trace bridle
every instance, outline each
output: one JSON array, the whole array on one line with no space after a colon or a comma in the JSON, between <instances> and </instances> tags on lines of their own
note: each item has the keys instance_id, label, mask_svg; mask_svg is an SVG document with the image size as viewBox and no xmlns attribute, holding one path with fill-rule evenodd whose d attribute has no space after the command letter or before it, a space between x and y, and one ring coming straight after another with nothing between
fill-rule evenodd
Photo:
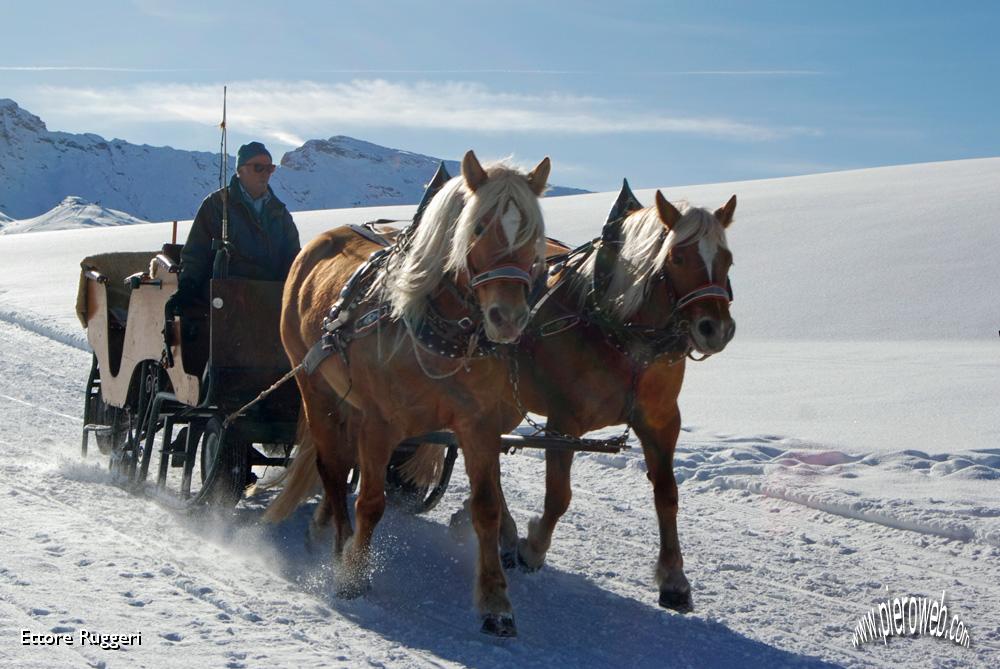
<instances>
[{"instance_id":1,"label":"bridle","mask_svg":"<svg viewBox=\"0 0 1000 669\"><path fill-rule=\"evenodd\" d=\"M704 285L694 289L683 296L675 300L674 310L679 311L690 305L700 301L723 301L730 305L733 299L731 283L727 276L727 283L724 287L717 283L713 282Z\"/></svg>"},{"instance_id":2,"label":"bridle","mask_svg":"<svg viewBox=\"0 0 1000 669\"><path fill-rule=\"evenodd\" d=\"M481 272L477 271L470 263L466 271L469 289L474 289L492 282L503 281L522 283L529 292L534 285L538 272L537 263L533 260L526 266L515 263L505 263ZM500 222L501 217L495 214L486 224L478 223L475 230L475 236L466 255L471 255L476 245L480 243L486 235L486 233Z\"/></svg>"}]
</instances>

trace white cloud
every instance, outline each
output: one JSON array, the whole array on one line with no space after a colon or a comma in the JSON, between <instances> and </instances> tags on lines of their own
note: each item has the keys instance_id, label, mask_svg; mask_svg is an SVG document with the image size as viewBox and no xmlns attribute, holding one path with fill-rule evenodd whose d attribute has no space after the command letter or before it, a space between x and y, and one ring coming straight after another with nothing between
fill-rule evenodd
<instances>
[{"instance_id":1,"label":"white cloud","mask_svg":"<svg viewBox=\"0 0 1000 669\"><path fill-rule=\"evenodd\" d=\"M638 109L636 101L551 93L538 95L496 91L475 82L432 82L402 83L376 79L359 79L347 83L327 84L312 82L247 81L229 84L228 117L230 125L251 134L261 134L292 145L303 135L329 134L353 127L392 127L459 130L473 132L539 132L565 134L673 133L705 135L742 140L766 140L801 134L819 134L815 130L798 127L773 127L715 116L679 116ZM217 124L221 116L221 85L143 84L127 87L112 88L40 87L31 101L44 116L47 104L63 110L73 109L75 114L130 121L188 121L203 124Z\"/></svg>"}]
</instances>

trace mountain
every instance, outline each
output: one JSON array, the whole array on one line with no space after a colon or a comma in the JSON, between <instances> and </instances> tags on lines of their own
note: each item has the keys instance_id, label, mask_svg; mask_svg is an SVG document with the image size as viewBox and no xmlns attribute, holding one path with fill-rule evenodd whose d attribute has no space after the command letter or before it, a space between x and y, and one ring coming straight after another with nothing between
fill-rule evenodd
<instances>
[{"instance_id":1,"label":"mountain","mask_svg":"<svg viewBox=\"0 0 1000 669\"><path fill-rule=\"evenodd\" d=\"M192 217L198 204L217 184L217 160L213 154L206 152L178 151L170 148L131 144L122 140L108 141L97 135L50 132L38 117L22 109L13 101L0 98L0 210L17 219L35 217L57 205L70 193L109 208L127 212L144 219L153 220Z\"/></svg>"},{"instance_id":2,"label":"mountain","mask_svg":"<svg viewBox=\"0 0 1000 669\"><path fill-rule=\"evenodd\" d=\"M61 203L46 213L36 217L18 221L8 222L0 228L0 235L15 234L51 230L64 230L82 228L128 225L148 222L120 211L106 208L96 204L90 203L77 196L67 196Z\"/></svg>"},{"instance_id":3,"label":"mountain","mask_svg":"<svg viewBox=\"0 0 1000 669\"><path fill-rule=\"evenodd\" d=\"M218 187L218 154L132 144L121 139L107 140L95 134L76 134L49 131L44 122L9 99L0 99L0 210L16 219L35 217L55 206L71 192L86 200L148 220L191 219L205 196ZM312 140L283 156L271 183L277 194L293 211L362 206L416 204L439 163L439 158L388 148L344 136L335 136L325 140ZM584 193L577 189L553 187L549 196ZM458 162L445 162L453 175L459 172ZM229 173L235 169L235 158L229 157Z\"/></svg>"},{"instance_id":4,"label":"mountain","mask_svg":"<svg viewBox=\"0 0 1000 669\"><path fill-rule=\"evenodd\" d=\"M424 186L437 168L442 159L393 149L345 136L335 136L325 140L310 140L301 147L285 154L271 182L281 198L293 209L345 208L418 203L424 191ZM554 186L545 194L550 197L587 193L583 190ZM460 163L445 160L446 169L454 176L460 173ZM292 207L290 202L299 203L303 206Z\"/></svg>"}]
</instances>

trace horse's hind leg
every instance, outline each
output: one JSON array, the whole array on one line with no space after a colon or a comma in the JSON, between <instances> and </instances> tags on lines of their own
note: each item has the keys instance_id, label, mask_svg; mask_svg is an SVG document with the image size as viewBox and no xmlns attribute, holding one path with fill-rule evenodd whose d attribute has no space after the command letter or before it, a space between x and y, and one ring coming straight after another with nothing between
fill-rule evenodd
<instances>
[{"instance_id":1,"label":"horse's hind leg","mask_svg":"<svg viewBox=\"0 0 1000 669\"><path fill-rule=\"evenodd\" d=\"M332 506L330 502L330 498L327 494L324 488L324 493L311 518L307 529L306 546L311 553L319 542L325 530L330 523L332 516ZM319 467L318 461L316 466ZM337 552L335 547L334 552Z\"/></svg>"},{"instance_id":2,"label":"horse's hind leg","mask_svg":"<svg viewBox=\"0 0 1000 669\"><path fill-rule=\"evenodd\" d=\"M546 456L546 490L543 515L529 521L527 536L518 542L517 559L528 570L537 570L544 564L545 556L550 546L555 527L558 521L568 508L572 497L570 478L573 452L547 451Z\"/></svg>"},{"instance_id":3,"label":"horse's hind leg","mask_svg":"<svg viewBox=\"0 0 1000 669\"><path fill-rule=\"evenodd\" d=\"M308 421L312 450L315 454L316 464L324 489L324 495L312 518L309 528L308 545L313 545L332 518L335 531L333 553L336 561L340 558L345 544L352 534L350 520L346 505L348 471L353 466L355 445L348 427L338 414L339 399L327 392L319 391L307 382L301 385L304 410Z\"/></svg>"},{"instance_id":4,"label":"horse's hind leg","mask_svg":"<svg viewBox=\"0 0 1000 669\"><path fill-rule=\"evenodd\" d=\"M404 437L385 423L374 419L363 418L358 421L356 436L358 462L361 474L359 489L355 504L356 533L345 547L339 577L340 581L339 592L342 596L358 596L368 590L370 579L370 545L374 530L385 510L385 474L393 449Z\"/></svg>"},{"instance_id":5,"label":"horse's hind leg","mask_svg":"<svg viewBox=\"0 0 1000 669\"><path fill-rule=\"evenodd\" d=\"M633 425L642 444L647 468L647 476L653 484L655 505L660 531L660 549L655 573L659 591L659 605L685 613L693 609L690 586L683 570L683 561L677 531L677 519L679 495L673 468L673 457L681 425L680 413L675 404L664 424L657 427L647 426L638 421Z\"/></svg>"},{"instance_id":6,"label":"horse's hind leg","mask_svg":"<svg viewBox=\"0 0 1000 669\"><path fill-rule=\"evenodd\" d=\"M481 632L502 637L517 636L511 603L507 595L507 586L499 555L498 544L501 515L501 505L499 481L499 434L488 435L480 433L475 435L470 433L458 434L463 450L471 490L470 507L473 525L478 538L478 556L475 601L483 621ZM474 446L466 449L467 444Z\"/></svg>"}]
</instances>

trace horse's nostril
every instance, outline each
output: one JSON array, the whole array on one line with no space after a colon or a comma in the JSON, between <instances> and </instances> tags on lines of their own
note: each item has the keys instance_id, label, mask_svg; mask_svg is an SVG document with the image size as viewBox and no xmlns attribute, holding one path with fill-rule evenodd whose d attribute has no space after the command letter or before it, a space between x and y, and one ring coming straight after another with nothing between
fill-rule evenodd
<instances>
[{"instance_id":1,"label":"horse's nostril","mask_svg":"<svg viewBox=\"0 0 1000 669\"><path fill-rule=\"evenodd\" d=\"M487 318L491 324L497 327L503 325L505 318L504 320L502 309L498 306L494 305L487 310Z\"/></svg>"},{"instance_id":2,"label":"horse's nostril","mask_svg":"<svg viewBox=\"0 0 1000 669\"><path fill-rule=\"evenodd\" d=\"M709 319L702 319L698 324L698 330L701 335L707 338L713 336L715 332L715 327L713 322Z\"/></svg>"}]
</instances>

